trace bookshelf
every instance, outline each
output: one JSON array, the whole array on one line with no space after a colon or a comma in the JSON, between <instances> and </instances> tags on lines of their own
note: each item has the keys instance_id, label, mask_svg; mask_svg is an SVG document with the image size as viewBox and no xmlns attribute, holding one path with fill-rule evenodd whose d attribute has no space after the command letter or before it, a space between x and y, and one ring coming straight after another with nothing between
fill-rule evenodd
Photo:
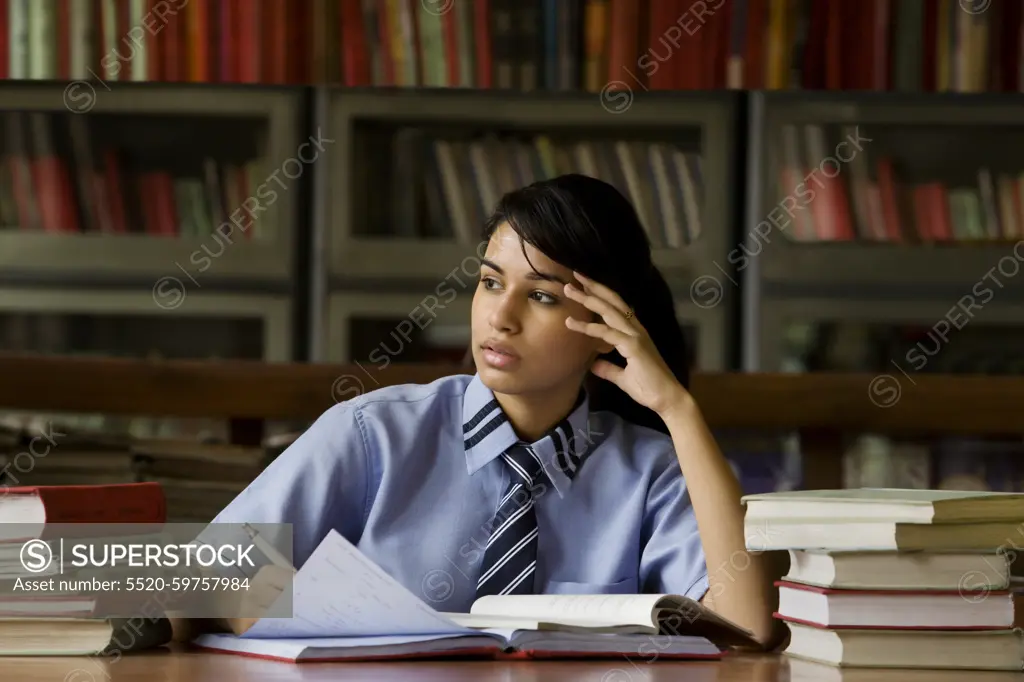
<instances>
[{"instance_id":1,"label":"bookshelf","mask_svg":"<svg viewBox=\"0 0 1024 682\"><path fill-rule=\"evenodd\" d=\"M10 81L0 83L0 125L3 150L17 161L0 178L0 272L22 280L49 281L94 275L126 283L153 282L166 274L191 279L199 286L215 288L221 283L291 285L299 186L311 160L326 153L308 142L301 118L303 90L297 88L212 86L181 84L117 83L115 87L82 81L41 83Z\"/></svg>"},{"instance_id":2,"label":"bookshelf","mask_svg":"<svg viewBox=\"0 0 1024 682\"><path fill-rule=\"evenodd\" d=\"M388 364L439 361L438 353L457 363L469 346L470 335L469 326L473 287L457 292L451 299L413 293L370 293L336 292L328 298L328 334L329 362L341 364L356 364L365 369L367 389L372 391L373 375Z\"/></svg>"},{"instance_id":3,"label":"bookshelf","mask_svg":"<svg viewBox=\"0 0 1024 682\"><path fill-rule=\"evenodd\" d=\"M0 340L5 352L28 352L61 355L82 355L143 358L248 360L272 362L290 361L292 349L292 304L288 296L253 297L243 294L191 292L176 306L157 306L150 292L96 288L63 289L0 287Z\"/></svg>"},{"instance_id":4,"label":"bookshelf","mask_svg":"<svg viewBox=\"0 0 1024 682\"><path fill-rule=\"evenodd\" d=\"M407 292L417 300L446 285L462 290L478 276L478 257L486 247L478 235L487 215L503 192L555 174L578 171L603 178L620 187L638 208L660 268L676 294L682 320L698 325L704 347L727 346L728 307L736 296L731 287L721 292L722 305L700 307L691 301L689 284L701 276L719 277L730 244L736 195L732 178L739 99L736 93L715 92L630 94L628 110L612 114L598 94L540 92L323 88L320 94L325 133L341 151L325 158L325 176L316 180L322 213L314 226L315 291L322 292L311 304L328 316L343 309L328 303L333 295L373 285L381 294L364 294L365 306L388 305L388 291ZM340 337L325 330L342 322L329 317L322 326L330 348L319 357L335 358L345 351ZM702 357L703 369L723 370L726 359L713 350Z\"/></svg>"},{"instance_id":5,"label":"bookshelf","mask_svg":"<svg viewBox=\"0 0 1024 682\"><path fill-rule=\"evenodd\" d=\"M954 299L929 301L889 300L846 300L840 305L832 298L807 296L766 302L763 307L761 358L764 372L784 371L787 360L815 343L813 331L797 332L795 328L831 323L846 324L852 331L838 335L832 353L819 353L819 364L807 371L853 371L891 374L901 384L901 390L912 390L921 373L1009 375L1024 375L1024 302L1007 303L991 309L986 308L972 319L963 316ZM870 399L865 385L865 400Z\"/></svg>"},{"instance_id":6,"label":"bookshelf","mask_svg":"<svg viewBox=\"0 0 1024 682\"><path fill-rule=\"evenodd\" d=\"M1024 124L1024 96L1019 94L795 93L751 93L751 135L748 159L750 170L743 242L732 254L744 286L744 362L747 369L773 371L780 367L784 324L779 315L796 314L806 320L820 319L862 321L872 319L892 325L934 325L966 296L973 296L976 323L1012 322L1024 303L1024 277L1017 276L1024 262Z\"/></svg>"},{"instance_id":7,"label":"bookshelf","mask_svg":"<svg viewBox=\"0 0 1024 682\"><path fill-rule=\"evenodd\" d=\"M292 360L292 324L293 304L288 296L255 297L243 294L188 292L184 298L170 298L158 306L156 292L82 287L70 290L59 287L43 288L21 288L0 286L0 353L45 355L50 357L135 359L155 361L238 361L243 360L279 363ZM181 420L139 417L128 420L89 412L70 414L0 414L0 423L48 420L90 432L131 433L139 437L198 438L200 434L226 433L225 425L209 419ZM92 385L83 389L97 394L109 390L106 386Z\"/></svg>"}]
</instances>

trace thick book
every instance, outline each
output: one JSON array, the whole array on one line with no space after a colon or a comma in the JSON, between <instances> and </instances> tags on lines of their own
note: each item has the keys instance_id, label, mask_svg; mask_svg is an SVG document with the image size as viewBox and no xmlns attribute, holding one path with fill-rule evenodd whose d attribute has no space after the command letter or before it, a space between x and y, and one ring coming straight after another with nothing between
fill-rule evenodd
<instances>
[{"instance_id":1,"label":"thick book","mask_svg":"<svg viewBox=\"0 0 1024 682\"><path fill-rule=\"evenodd\" d=\"M1011 567L1010 557L1005 553L921 552L908 552L879 551L871 552L816 550L789 550L790 564L784 580L827 588L877 590L938 590L961 591L967 598L1009 588Z\"/></svg>"},{"instance_id":2,"label":"thick book","mask_svg":"<svg viewBox=\"0 0 1024 682\"><path fill-rule=\"evenodd\" d=\"M779 591L779 602L776 617L786 621L831 628L954 630L978 629L1005 630L1015 627L1015 614L1013 594L1008 590L967 595L956 589L945 592L919 590L915 591L840 590L776 581Z\"/></svg>"},{"instance_id":3,"label":"thick book","mask_svg":"<svg viewBox=\"0 0 1024 682\"><path fill-rule=\"evenodd\" d=\"M1024 670L1024 637L1019 629L1005 630L944 630L842 629L824 628L789 622L790 640L784 652L789 656L841 667L901 668L977 670Z\"/></svg>"},{"instance_id":4,"label":"thick book","mask_svg":"<svg viewBox=\"0 0 1024 682\"><path fill-rule=\"evenodd\" d=\"M843 523L858 522L879 522L916 524L1008 523L1024 520L1024 493L946 490L929 490L886 488L855 488L851 489L792 491L748 495L741 498L745 506L745 518L753 523L769 521L773 523L810 521Z\"/></svg>"},{"instance_id":5,"label":"thick book","mask_svg":"<svg viewBox=\"0 0 1024 682\"><path fill-rule=\"evenodd\" d=\"M47 525L70 524L161 524L166 522L166 505L162 488L157 483L125 483L101 485L29 486L7 488L0 498L0 542L21 541L44 537Z\"/></svg>"},{"instance_id":6,"label":"thick book","mask_svg":"<svg viewBox=\"0 0 1024 682\"><path fill-rule=\"evenodd\" d=\"M149 649L169 643L172 638L171 622L164 618L149 618L140 626L141 618L103 618L37 617L13 618L0 618L0 656L95 656Z\"/></svg>"},{"instance_id":7,"label":"thick book","mask_svg":"<svg viewBox=\"0 0 1024 682\"><path fill-rule=\"evenodd\" d=\"M336 659L341 660L462 655L541 657L584 657L621 656L651 648L664 658L715 658L730 646L758 646L751 633L685 596L662 594L611 594L495 595L478 599L468 613L438 612L366 557L333 529L296 573L292 585L264 617L256 621L243 635L209 634L195 639L196 646L219 651L292 661ZM280 610L283 603L291 614L281 618Z\"/></svg>"}]
</instances>

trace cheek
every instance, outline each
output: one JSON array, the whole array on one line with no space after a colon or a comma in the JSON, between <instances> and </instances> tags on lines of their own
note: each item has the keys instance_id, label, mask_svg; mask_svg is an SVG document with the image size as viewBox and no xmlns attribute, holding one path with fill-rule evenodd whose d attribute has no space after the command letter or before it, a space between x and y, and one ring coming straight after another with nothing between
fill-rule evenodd
<instances>
[{"instance_id":1,"label":"cheek","mask_svg":"<svg viewBox=\"0 0 1024 682\"><path fill-rule=\"evenodd\" d=\"M472 330L476 330L481 328L486 324L489 312L486 302L482 296L479 286L474 293L471 304L470 321Z\"/></svg>"},{"instance_id":2,"label":"cheek","mask_svg":"<svg viewBox=\"0 0 1024 682\"><path fill-rule=\"evenodd\" d=\"M575 331L567 327L565 323L566 313L562 312L552 317L554 322L544 325L541 333L544 337L541 345L553 355L562 358L580 355L585 355L591 352L597 342L594 338L580 332ZM577 319L581 319L578 314L572 316Z\"/></svg>"}]
</instances>

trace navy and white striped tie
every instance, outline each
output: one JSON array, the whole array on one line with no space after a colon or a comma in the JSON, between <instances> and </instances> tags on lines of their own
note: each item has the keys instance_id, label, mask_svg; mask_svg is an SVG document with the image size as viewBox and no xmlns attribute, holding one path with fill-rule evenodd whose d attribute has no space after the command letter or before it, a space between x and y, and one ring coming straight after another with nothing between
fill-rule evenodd
<instances>
[{"instance_id":1,"label":"navy and white striped tie","mask_svg":"<svg viewBox=\"0 0 1024 682\"><path fill-rule=\"evenodd\" d=\"M537 552L537 526L534 497L547 488L540 482L547 479L539 459L527 444L517 443L501 456L511 471L510 483L499 504L493 523L493 528L486 547L477 588L477 597L495 594L533 594Z\"/></svg>"}]
</instances>

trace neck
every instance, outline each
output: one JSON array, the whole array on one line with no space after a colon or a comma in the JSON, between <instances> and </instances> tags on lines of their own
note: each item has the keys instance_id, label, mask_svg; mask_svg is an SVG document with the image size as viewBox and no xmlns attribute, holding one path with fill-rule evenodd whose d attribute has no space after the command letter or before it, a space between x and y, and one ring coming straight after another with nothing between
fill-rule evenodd
<instances>
[{"instance_id":1,"label":"neck","mask_svg":"<svg viewBox=\"0 0 1024 682\"><path fill-rule=\"evenodd\" d=\"M532 443L544 436L571 413L579 394L580 386L571 386L563 390L554 390L533 394L501 394L495 393L495 397L520 439Z\"/></svg>"}]
</instances>

